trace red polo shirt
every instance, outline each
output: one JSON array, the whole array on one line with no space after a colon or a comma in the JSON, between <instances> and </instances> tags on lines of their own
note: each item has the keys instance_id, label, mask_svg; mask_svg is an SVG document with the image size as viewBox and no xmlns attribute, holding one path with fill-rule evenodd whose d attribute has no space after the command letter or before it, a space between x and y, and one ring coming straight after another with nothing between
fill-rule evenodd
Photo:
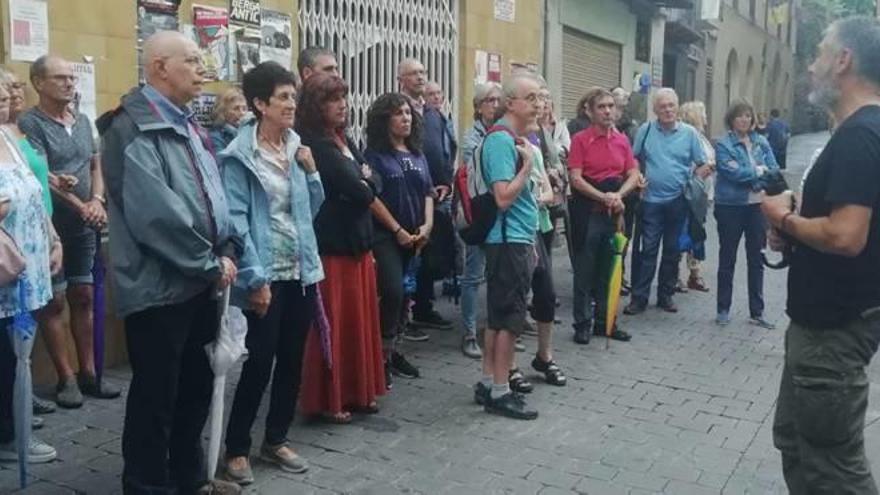
<instances>
[{"instance_id":1,"label":"red polo shirt","mask_svg":"<svg viewBox=\"0 0 880 495\"><path fill-rule=\"evenodd\" d=\"M602 133L597 126L591 126L575 134L572 140L568 166L570 170L579 169L584 177L595 183L611 178L623 177L630 170L636 167L636 162L628 138L622 133L613 128L607 133Z\"/></svg>"}]
</instances>

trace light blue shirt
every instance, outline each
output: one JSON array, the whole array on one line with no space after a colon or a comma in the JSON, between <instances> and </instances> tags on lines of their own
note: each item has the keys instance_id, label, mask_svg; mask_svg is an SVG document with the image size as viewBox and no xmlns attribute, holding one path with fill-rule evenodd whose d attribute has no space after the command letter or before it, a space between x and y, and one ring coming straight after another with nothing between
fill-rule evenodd
<instances>
[{"instance_id":1,"label":"light blue shirt","mask_svg":"<svg viewBox=\"0 0 880 495\"><path fill-rule=\"evenodd\" d=\"M637 134L635 141L634 155L639 158L644 147L646 164L645 173L648 184L643 201L654 203L666 203L683 195L685 186L690 176L692 168L706 163L706 156L701 144L698 131L687 123L677 122L671 130L664 130L656 120L642 125Z\"/></svg>"},{"instance_id":2,"label":"light blue shirt","mask_svg":"<svg viewBox=\"0 0 880 495\"><path fill-rule=\"evenodd\" d=\"M208 139L204 131L194 122L192 109L188 107L179 107L149 84L145 84L142 91L145 97L156 107L165 121L173 125L180 132L189 136L188 144L192 152L202 180L201 187L203 187L209 202L216 228L217 243L224 241L230 234L229 210L218 167L213 156L205 146L204 139Z\"/></svg>"},{"instance_id":3,"label":"light blue shirt","mask_svg":"<svg viewBox=\"0 0 880 495\"><path fill-rule=\"evenodd\" d=\"M507 242L514 243L533 244L536 235L538 222L538 206L532 191L532 182L530 179L506 212L500 212L492 229L487 237L486 244L500 244L504 242L502 231L502 219L506 217L506 225ZM487 183L491 189L496 182L513 180L517 172L518 153L515 147L514 139L506 132L500 131L489 134L483 142L481 162ZM501 119L495 125L509 127L508 123Z\"/></svg>"}]
</instances>

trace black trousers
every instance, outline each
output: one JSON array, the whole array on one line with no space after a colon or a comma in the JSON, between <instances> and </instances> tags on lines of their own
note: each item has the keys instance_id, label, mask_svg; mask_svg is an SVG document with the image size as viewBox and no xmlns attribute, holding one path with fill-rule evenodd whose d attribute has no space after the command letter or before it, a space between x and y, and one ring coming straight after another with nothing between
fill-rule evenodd
<instances>
[{"instance_id":1,"label":"black trousers","mask_svg":"<svg viewBox=\"0 0 880 495\"><path fill-rule=\"evenodd\" d=\"M11 442L14 438L13 399L13 392L15 377L15 369L17 360L14 353L7 329L7 327L12 321L11 317L4 319L0 319L0 443L6 443Z\"/></svg>"},{"instance_id":2,"label":"black trousers","mask_svg":"<svg viewBox=\"0 0 880 495\"><path fill-rule=\"evenodd\" d=\"M412 251L401 248L393 236L383 234L377 235L377 241L373 248L373 255L376 261L381 330L385 346L389 348L393 346L393 341L399 336L404 315L405 301L403 278L408 264L412 256Z\"/></svg>"},{"instance_id":3,"label":"black trousers","mask_svg":"<svg viewBox=\"0 0 880 495\"><path fill-rule=\"evenodd\" d=\"M151 494L194 493L206 480L201 440L201 433L208 414L211 400L213 376L204 347L215 338L219 323L217 302L209 289L183 303L149 308L125 317L127 346L132 372L127 402L122 444L124 464L123 485L125 494Z\"/></svg>"},{"instance_id":4,"label":"black trousers","mask_svg":"<svg viewBox=\"0 0 880 495\"><path fill-rule=\"evenodd\" d=\"M269 408L266 420L265 445L277 446L285 443L288 430L293 420L301 381L301 370L306 339L314 318L316 284L304 288L298 281L284 281L271 283L272 299L266 315L262 319L249 310L245 312L248 322L246 342L248 353L235 394L226 433L226 457L248 456L251 445L250 431L255 420L264 391L272 377Z\"/></svg>"}]
</instances>

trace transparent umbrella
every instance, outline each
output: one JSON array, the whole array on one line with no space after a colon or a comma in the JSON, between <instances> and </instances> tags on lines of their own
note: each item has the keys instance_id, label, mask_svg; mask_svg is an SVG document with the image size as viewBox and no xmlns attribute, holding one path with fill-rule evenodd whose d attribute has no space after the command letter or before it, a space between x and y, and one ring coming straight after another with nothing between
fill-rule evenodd
<instances>
[{"instance_id":1,"label":"transparent umbrella","mask_svg":"<svg viewBox=\"0 0 880 495\"><path fill-rule=\"evenodd\" d=\"M242 355L246 354L245 340L247 329L247 322L239 308L229 306L230 294L230 289L226 288L222 294L220 312L221 312L220 323L216 339L205 346L210 365L214 373L213 393L210 414L210 431L207 464L207 479L213 479L217 468L222 432L222 424L224 412L224 396L227 373Z\"/></svg>"},{"instance_id":2,"label":"transparent umbrella","mask_svg":"<svg viewBox=\"0 0 880 495\"><path fill-rule=\"evenodd\" d=\"M26 487L27 481L27 463L31 432L32 412L32 393L31 356L37 324L29 312L22 309L14 318L8 329L14 353L16 357L15 382L13 394L13 401L15 441L18 457L20 484L22 489ZM24 302L26 291L26 280L22 277L19 281L19 300Z\"/></svg>"}]
</instances>

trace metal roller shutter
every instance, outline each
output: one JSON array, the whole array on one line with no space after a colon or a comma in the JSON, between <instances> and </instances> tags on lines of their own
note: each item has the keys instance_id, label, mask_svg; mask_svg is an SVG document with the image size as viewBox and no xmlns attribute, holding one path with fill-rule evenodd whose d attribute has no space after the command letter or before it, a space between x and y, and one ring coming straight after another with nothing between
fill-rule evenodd
<instances>
[{"instance_id":1,"label":"metal roller shutter","mask_svg":"<svg viewBox=\"0 0 880 495\"><path fill-rule=\"evenodd\" d=\"M589 87L598 86L609 89L621 84L621 69L622 49L620 45L585 34L569 28L565 28L563 34L563 44L562 57L563 61L562 80L562 113L567 119L575 116L577 103Z\"/></svg>"}]
</instances>

